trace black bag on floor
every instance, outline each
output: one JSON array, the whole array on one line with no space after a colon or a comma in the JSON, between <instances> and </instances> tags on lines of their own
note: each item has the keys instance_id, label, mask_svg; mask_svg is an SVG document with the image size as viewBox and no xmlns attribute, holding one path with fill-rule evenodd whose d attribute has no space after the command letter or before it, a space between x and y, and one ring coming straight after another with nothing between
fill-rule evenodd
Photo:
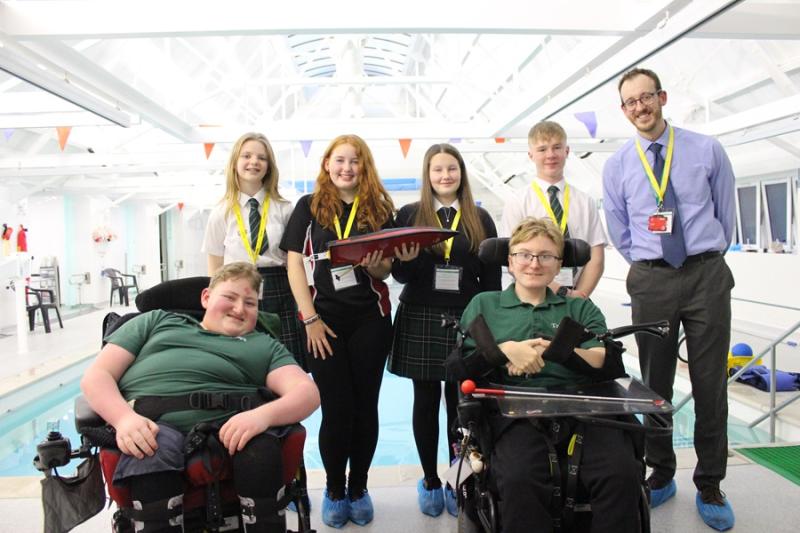
<instances>
[{"instance_id":1,"label":"black bag on floor","mask_svg":"<svg viewBox=\"0 0 800 533\"><path fill-rule=\"evenodd\" d=\"M44 511L44 533L65 533L102 511L106 501L105 490L100 462L99 455L92 455L78 466L76 477L62 477L57 474L49 475L41 481L42 487L42 499Z\"/></svg>"}]
</instances>

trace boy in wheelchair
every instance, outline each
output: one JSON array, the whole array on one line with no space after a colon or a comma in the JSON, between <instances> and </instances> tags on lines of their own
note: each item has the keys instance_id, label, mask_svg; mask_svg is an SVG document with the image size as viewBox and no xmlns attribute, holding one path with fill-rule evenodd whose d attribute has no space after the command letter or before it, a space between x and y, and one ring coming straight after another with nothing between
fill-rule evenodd
<instances>
[{"instance_id":1,"label":"boy in wheelchair","mask_svg":"<svg viewBox=\"0 0 800 533\"><path fill-rule=\"evenodd\" d=\"M231 456L234 483L246 532L284 533L286 529L284 511L278 504L283 489L280 441L284 426L301 421L319 406L319 393L314 383L296 364L291 352L271 337L255 331L261 275L248 263L231 263L218 270L201 294L201 304L205 311L202 322L184 315L157 310L134 317L108 336L107 343L81 380L81 388L91 408L116 430L116 445L122 453L112 482L129 487L133 508L128 511L139 533L183 531L182 502L184 488L185 446L217 446L219 454ZM225 402L223 409L208 410L208 403ZM276 397L270 401L258 401L259 395L267 398L264 387ZM136 403L147 396L147 402Z\"/></svg>"},{"instance_id":2,"label":"boy in wheelchair","mask_svg":"<svg viewBox=\"0 0 800 533\"><path fill-rule=\"evenodd\" d=\"M474 377L505 385L544 388L604 381L624 375L618 345L592 339L567 350L555 346L549 351L550 341L563 317L570 317L592 332L600 334L606 331L604 315L590 300L557 296L548 287L562 265L564 239L558 228L547 219L526 218L513 232L509 242L508 268L516 281L503 291L480 293L469 303L461 319L461 325L472 334L464 340L460 362L455 358L447 363L457 378ZM620 429L587 424L581 429L582 443L574 438L577 422L574 418L508 418L491 412L487 420L492 450L487 456L489 480L496 486L501 529L505 533L552 532L562 512L558 502L568 491L554 488L560 486L560 473L551 474L556 464L551 457L554 452L561 456L579 455L578 478L588 493L592 511L591 531L622 533L640 531L638 508L642 493L643 465L637 461L631 437ZM489 328L475 327L482 319Z\"/></svg>"}]
</instances>

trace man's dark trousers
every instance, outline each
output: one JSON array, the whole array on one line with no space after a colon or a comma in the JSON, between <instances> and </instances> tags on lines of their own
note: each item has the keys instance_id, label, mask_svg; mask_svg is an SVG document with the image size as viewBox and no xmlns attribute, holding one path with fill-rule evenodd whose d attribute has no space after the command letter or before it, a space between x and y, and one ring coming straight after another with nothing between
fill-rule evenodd
<instances>
[{"instance_id":1,"label":"man's dark trousers","mask_svg":"<svg viewBox=\"0 0 800 533\"><path fill-rule=\"evenodd\" d=\"M672 401L677 359L679 325L684 328L696 417L694 432L694 444L698 460L693 479L698 489L708 486L717 486L725 476L727 459L727 388L726 363L730 340L731 307L730 292L734 285L733 277L722 255L703 254L689 258L681 268L676 269L659 261L642 261L632 263L627 280L627 289L632 301L633 324L669 319L670 335L666 340L644 334L636 334L642 376L645 383L668 401ZM675 476L676 462L671 436L648 436L646 443L646 463L654 469L653 475L657 484L665 483Z\"/></svg>"}]
</instances>

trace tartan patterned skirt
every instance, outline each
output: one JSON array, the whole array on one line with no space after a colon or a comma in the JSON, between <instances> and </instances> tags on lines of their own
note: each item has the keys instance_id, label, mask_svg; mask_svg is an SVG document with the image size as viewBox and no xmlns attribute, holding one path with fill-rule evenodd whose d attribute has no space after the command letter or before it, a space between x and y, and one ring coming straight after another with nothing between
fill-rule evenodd
<instances>
[{"instance_id":1,"label":"tartan patterned skirt","mask_svg":"<svg viewBox=\"0 0 800 533\"><path fill-rule=\"evenodd\" d=\"M447 313L460 319L464 308L445 307L405 304L401 302L396 310L392 348L388 362L388 371L400 376L420 380L438 381L446 380L444 361L455 346L457 331L442 328L442 314Z\"/></svg>"},{"instance_id":2,"label":"tartan patterned skirt","mask_svg":"<svg viewBox=\"0 0 800 533\"><path fill-rule=\"evenodd\" d=\"M306 371L305 357L306 353L305 332L297 316L297 307L289 285L287 272L285 267L265 267L257 269L263 278L263 291L259 306L261 310L277 314L280 318L281 326L281 334L279 340L294 356L299 365Z\"/></svg>"}]
</instances>

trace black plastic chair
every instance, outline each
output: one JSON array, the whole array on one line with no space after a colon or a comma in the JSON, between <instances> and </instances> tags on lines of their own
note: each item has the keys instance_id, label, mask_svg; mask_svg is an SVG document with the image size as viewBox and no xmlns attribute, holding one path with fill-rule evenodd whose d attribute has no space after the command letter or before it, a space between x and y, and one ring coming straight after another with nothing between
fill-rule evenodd
<instances>
[{"instance_id":1,"label":"black plastic chair","mask_svg":"<svg viewBox=\"0 0 800 533\"><path fill-rule=\"evenodd\" d=\"M49 309L55 309L60 327L63 329L63 324L57 302L54 295L54 291L50 289L37 289L26 286L26 295L28 303L26 307L28 314L30 331L34 331L35 321L35 315L37 310L41 311L42 320L46 333L51 333L51 328L49 314ZM31 302L35 300L35 304Z\"/></svg>"},{"instance_id":2,"label":"black plastic chair","mask_svg":"<svg viewBox=\"0 0 800 533\"><path fill-rule=\"evenodd\" d=\"M128 289L135 289L138 295L139 291L136 275L123 273L116 269L111 268L107 268L102 271L102 275L108 278L111 283L109 305L113 305L113 300L114 292L117 290L120 304L124 303L125 306L129 306L129 298Z\"/></svg>"}]
</instances>

